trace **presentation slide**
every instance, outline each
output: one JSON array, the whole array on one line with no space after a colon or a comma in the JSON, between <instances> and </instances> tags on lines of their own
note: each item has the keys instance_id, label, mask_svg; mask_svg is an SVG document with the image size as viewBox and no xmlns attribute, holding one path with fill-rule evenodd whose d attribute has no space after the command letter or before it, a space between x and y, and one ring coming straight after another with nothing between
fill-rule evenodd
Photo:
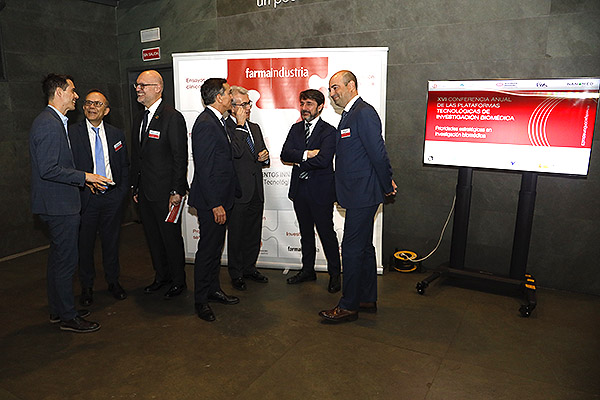
<instances>
[{"instance_id":1,"label":"presentation slide","mask_svg":"<svg viewBox=\"0 0 600 400\"><path fill-rule=\"evenodd\" d=\"M424 163L429 164L580 175L587 175L598 104L600 79L584 78L563 79L458 81L429 81L424 151Z\"/></svg>"}]
</instances>

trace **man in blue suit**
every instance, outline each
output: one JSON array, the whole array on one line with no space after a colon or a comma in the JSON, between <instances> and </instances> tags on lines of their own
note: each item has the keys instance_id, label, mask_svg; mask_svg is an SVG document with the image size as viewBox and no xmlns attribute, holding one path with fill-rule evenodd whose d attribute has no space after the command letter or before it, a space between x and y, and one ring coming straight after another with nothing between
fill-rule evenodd
<instances>
[{"instance_id":1,"label":"man in blue suit","mask_svg":"<svg viewBox=\"0 0 600 400\"><path fill-rule=\"evenodd\" d=\"M93 172L110 178L115 184L106 190L92 192L88 187L81 190L81 221L79 241L79 279L81 283L82 293L79 301L82 306L90 306L93 301L93 285L95 276L94 251L97 233L99 233L102 246L102 263L109 292L118 300L124 300L128 295L119 283L120 268L118 250L122 206L126 195L129 190L129 163L124 135L123 131L103 121L110 110L109 102L103 93L98 90L91 90L86 96L83 108L86 119L69 127L69 134L76 168L88 172Z\"/></svg>"},{"instance_id":2,"label":"man in blue suit","mask_svg":"<svg viewBox=\"0 0 600 400\"><path fill-rule=\"evenodd\" d=\"M358 311L376 312L377 291L375 250L372 243L374 218L379 205L384 201L385 196L393 196L396 192L396 186L392 178L392 171L382 134L381 121L375 109L358 96L356 76L351 71L343 70L336 73L330 78L329 85L330 96L336 105L343 108L342 117L338 126L336 140L335 184L338 203L346 209L344 232L342 243L342 262L344 274L342 297L335 308L318 313L327 321L334 322L352 321L358 319Z\"/></svg>"},{"instance_id":3,"label":"man in blue suit","mask_svg":"<svg viewBox=\"0 0 600 400\"><path fill-rule=\"evenodd\" d=\"M314 268L316 251L314 230L316 226L328 264L329 281L328 292L333 293L340 291L340 265L339 246L333 224L333 204L336 200L333 165L333 158L335 151L336 129L321 119L320 115L323 109L325 97L319 90L309 89L300 93L299 99L302 120L292 125L282 149L280 158L284 162L293 164L288 196L293 202L301 234L302 268L299 273L287 279L287 284L298 284L303 282L317 280Z\"/></svg>"},{"instance_id":4,"label":"man in blue suit","mask_svg":"<svg viewBox=\"0 0 600 400\"><path fill-rule=\"evenodd\" d=\"M32 196L32 212L37 215L48 225L51 242L47 267L47 292L50 311L50 322L55 323L60 322L60 330L85 333L96 331L101 327L98 323L85 320L85 316L90 315L88 310L75 310L72 281L78 261L78 237L81 203L79 189L86 184L96 190L105 190L112 182L109 178L95 174L76 170L68 137L66 112L74 109L78 98L72 78L66 75L49 74L42 82L43 90L49 104L33 122L30 132L30 153L32 172L31 184Z\"/></svg>"},{"instance_id":5,"label":"man in blue suit","mask_svg":"<svg viewBox=\"0 0 600 400\"><path fill-rule=\"evenodd\" d=\"M194 297L197 316L206 321L215 321L215 316L208 302L217 302L229 305L239 303L239 298L224 293L220 286L220 261L225 239L226 227L236 194L241 194L235 173L232 148L226 129L226 120L223 114L231 108L232 95L230 86L224 78L209 78L201 86L201 94L205 109L197 118L192 130L192 149L194 164L194 175L190 190L189 205L196 208L199 222L200 237L195 258L194 274L195 290Z\"/></svg>"}]
</instances>

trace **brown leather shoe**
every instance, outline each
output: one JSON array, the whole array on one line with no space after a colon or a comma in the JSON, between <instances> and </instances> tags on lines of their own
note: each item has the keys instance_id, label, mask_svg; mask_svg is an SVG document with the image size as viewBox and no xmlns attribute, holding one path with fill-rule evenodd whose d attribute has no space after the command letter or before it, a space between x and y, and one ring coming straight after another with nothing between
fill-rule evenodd
<instances>
[{"instance_id":1,"label":"brown leather shoe","mask_svg":"<svg viewBox=\"0 0 600 400\"><path fill-rule=\"evenodd\" d=\"M341 308L338 306L330 310L323 310L318 314L327 321L337 323L342 322L346 322L355 321L358 317L358 311L352 311Z\"/></svg>"},{"instance_id":2,"label":"brown leather shoe","mask_svg":"<svg viewBox=\"0 0 600 400\"><path fill-rule=\"evenodd\" d=\"M359 311L363 312L372 313L377 313L377 303L375 302L363 302L359 303Z\"/></svg>"}]
</instances>

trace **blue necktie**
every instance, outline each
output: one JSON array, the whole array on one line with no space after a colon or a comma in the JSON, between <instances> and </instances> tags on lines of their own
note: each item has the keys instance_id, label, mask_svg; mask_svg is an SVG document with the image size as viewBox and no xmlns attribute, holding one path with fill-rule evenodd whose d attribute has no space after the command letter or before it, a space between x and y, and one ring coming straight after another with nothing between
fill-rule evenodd
<instances>
[{"instance_id":1,"label":"blue necktie","mask_svg":"<svg viewBox=\"0 0 600 400\"><path fill-rule=\"evenodd\" d=\"M340 123L339 121L338 129L340 129L348 113L344 110L342 113Z\"/></svg>"},{"instance_id":2,"label":"blue necktie","mask_svg":"<svg viewBox=\"0 0 600 400\"><path fill-rule=\"evenodd\" d=\"M305 123L305 141L306 147L308 147L308 143L310 136L310 123L306 122ZM304 171L300 173L299 178L302 179L308 179L308 175L309 175L308 171Z\"/></svg>"},{"instance_id":3,"label":"blue necktie","mask_svg":"<svg viewBox=\"0 0 600 400\"><path fill-rule=\"evenodd\" d=\"M95 133L96 138L95 139L95 156L96 170L96 174L103 176L106 176L105 162L102 142L99 133L99 127L92 127L92 129Z\"/></svg>"},{"instance_id":4,"label":"blue necktie","mask_svg":"<svg viewBox=\"0 0 600 400\"><path fill-rule=\"evenodd\" d=\"M255 154L255 149L254 144L248 128L247 131L246 141L253 155Z\"/></svg>"}]
</instances>

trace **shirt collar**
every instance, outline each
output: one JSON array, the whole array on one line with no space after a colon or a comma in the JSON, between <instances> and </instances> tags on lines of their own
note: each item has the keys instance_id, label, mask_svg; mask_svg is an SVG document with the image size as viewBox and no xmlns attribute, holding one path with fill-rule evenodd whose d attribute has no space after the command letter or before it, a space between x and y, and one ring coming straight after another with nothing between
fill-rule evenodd
<instances>
[{"instance_id":1,"label":"shirt collar","mask_svg":"<svg viewBox=\"0 0 600 400\"><path fill-rule=\"evenodd\" d=\"M89 132L93 130L90 128L95 128L86 117L85 122L86 120L86 124L88 131ZM104 131L103 122L102 120L101 122L98 126L99 129L100 127L100 131Z\"/></svg>"},{"instance_id":2,"label":"shirt collar","mask_svg":"<svg viewBox=\"0 0 600 400\"><path fill-rule=\"evenodd\" d=\"M154 115L154 114L161 103L162 101L162 97L161 97L149 107L145 109L149 110L150 114Z\"/></svg>"},{"instance_id":3,"label":"shirt collar","mask_svg":"<svg viewBox=\"0 0 600 400\"><path fill-rule=\"evenodd\" d=\"M349 112L352 107L357 100L358 100L359 96L357 95L350 100L344 108L344 111Z\"/></svg>"},{"instance_id":4,"label":"shirt collar","mask_svg":"<svg viewBox=\"0 0 600 400\"><path fill-rule=\"evenodd\" d=\"M206 107L211 110L217 117L219 120L220 121L223 116L224 115L215 108L209 105L209 106Z\"/></svg>"},{"instance_id":5,"label":"shirt collar","mask_svg":"<svg viewBox=\"0 0 600 400\"><path fill-rule=\"evenodd\" d=\"M48 107L49 107L55 111L58 115L63 123L64 124L66 124L68 120L68 116L67 118L66 115L62 114L58 109L53 106L49 104L48 103Z\"/></svg>"}]
</instances>

